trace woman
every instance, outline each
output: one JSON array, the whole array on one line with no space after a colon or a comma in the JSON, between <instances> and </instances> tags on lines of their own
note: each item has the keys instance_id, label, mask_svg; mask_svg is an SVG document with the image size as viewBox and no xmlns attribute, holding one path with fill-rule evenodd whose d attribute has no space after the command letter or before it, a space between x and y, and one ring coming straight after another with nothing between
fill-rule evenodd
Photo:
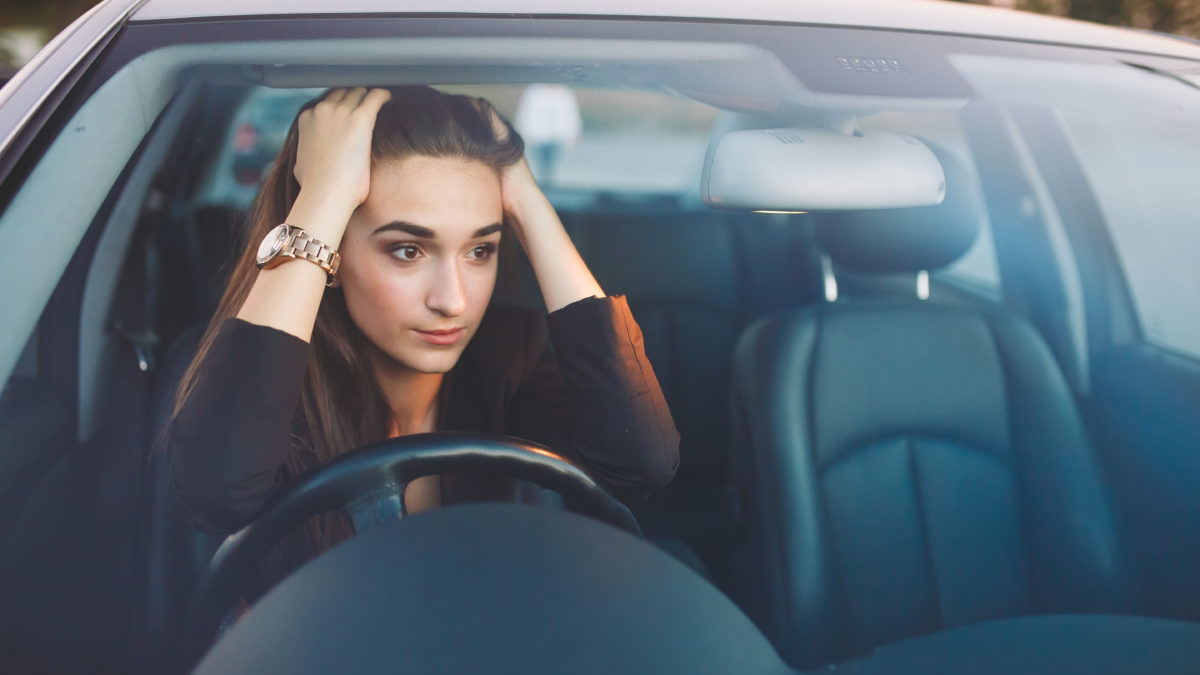
<instances>
[{"instance_id":1,"label":"woman","mask_svg":"<svg viewBox=\"0 0 1200 675\"><path fill-rule=\"evenodd\" d=\"M522 139L483 99L447 95L425 87L361 88L333 90L302 108L249 218L251 245L237 262L224 296L182 383L167 435L177 500L193 525L224 533L244 526L273 491L292 477L355 447L388 437L439 430L504 432L544 443L571 459L623 499L644 497L670 480L678 462L678 436L624 297L606 297L575 249L524 160ZM512 231L533 266L550 316L489 305L496 281L499 244ZM426 476L410 483L403 500L410 513L454 502L511 498L511 481L475 476ZM284 548L286 568L349 535L348 522L331 515L306 526L305 535Z\"/></svg>"}]
</instances>

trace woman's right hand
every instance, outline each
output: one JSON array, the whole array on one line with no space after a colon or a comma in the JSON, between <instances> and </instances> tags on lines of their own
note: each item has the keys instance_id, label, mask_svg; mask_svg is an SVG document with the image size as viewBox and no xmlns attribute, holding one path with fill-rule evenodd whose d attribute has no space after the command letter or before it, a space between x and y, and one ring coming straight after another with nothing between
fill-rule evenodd
<instances>
[{"instance_id":1,"label":"woman's right hand","mask_svg":"<svg viewBox=\"0 0 1200 675\"><path fill-rule=\"evenodd\" d=\"M368 197L370 181L372 135L379 108L390 99L391 93L385 89L373 89L368 92L364 86L351 89L335 89L313 107L301 113L298 119L298 137L297 158L293 173L302 190L296 202L317 202L327 205L335 205L346 211L347 216ZM340 239L340 232L327 232L327 239Z\"/></svg>"}]
</instances>

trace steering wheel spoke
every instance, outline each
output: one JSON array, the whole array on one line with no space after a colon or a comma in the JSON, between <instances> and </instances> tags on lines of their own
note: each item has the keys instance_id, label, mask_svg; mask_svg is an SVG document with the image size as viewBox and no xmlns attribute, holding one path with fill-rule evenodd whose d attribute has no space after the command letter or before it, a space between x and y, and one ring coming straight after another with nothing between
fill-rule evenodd
<instances>
[{"instance_id":1,"label":"steering wheel spoke","mask_svg":"<svg viewBox=\"0 0 1200 675\"><path fill-rule=\"evenodd\" d=\"M407 515L404 503L404 493L409 483L388 483L379 489L363 496L338 510L351 521L356 533L384 524L393 522Z\"/></svg>"}]
</instances>

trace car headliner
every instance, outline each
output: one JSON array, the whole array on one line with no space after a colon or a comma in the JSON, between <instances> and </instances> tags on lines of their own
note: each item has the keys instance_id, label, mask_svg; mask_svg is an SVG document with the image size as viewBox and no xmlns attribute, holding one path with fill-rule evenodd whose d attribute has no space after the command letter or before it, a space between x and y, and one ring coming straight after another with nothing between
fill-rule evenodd
<instances>
[{"instance_id":1,"label":"car headliner","mask_svg":"<svg viewBox=\"0 0 1200 675\"><path fill-rule=\"evenodd\" d=\"M734 3L723 0L657 0L649 3L644 0L526 0L292 0L284 4L275 0L147 0L132 16L132 23L207 17L242 17L317 14L459 14L674 18L712 20L757 21L931 32L1052 43L1200 58L1200 48L1186 41L1161 35L1015 11L1007 9L938 0L813 0L786 2L775 0L744 0Z\"/></svg>"}]
</instances>

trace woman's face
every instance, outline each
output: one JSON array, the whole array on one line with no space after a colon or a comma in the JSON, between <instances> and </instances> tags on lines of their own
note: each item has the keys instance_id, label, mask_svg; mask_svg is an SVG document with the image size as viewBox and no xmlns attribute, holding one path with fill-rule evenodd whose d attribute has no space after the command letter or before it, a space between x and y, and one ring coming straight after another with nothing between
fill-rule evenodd
<instances>
[{"instance_id":1,"label":"woman's face","mask_svg":"<svg viewBox=\"0 0 1200 675\"><path fill-rule=\"evenodd\" d=\"M490 300L496 280L502 206L499 177L495 169L475 160L416 156L379 164L372 170L369 196L351 217L339 248L342 258L339 275L350 317L377 350L371 356L377 367L399 366L401 370L441 374L451 369L474 334Z\"/></svg>"}]
</instances>

